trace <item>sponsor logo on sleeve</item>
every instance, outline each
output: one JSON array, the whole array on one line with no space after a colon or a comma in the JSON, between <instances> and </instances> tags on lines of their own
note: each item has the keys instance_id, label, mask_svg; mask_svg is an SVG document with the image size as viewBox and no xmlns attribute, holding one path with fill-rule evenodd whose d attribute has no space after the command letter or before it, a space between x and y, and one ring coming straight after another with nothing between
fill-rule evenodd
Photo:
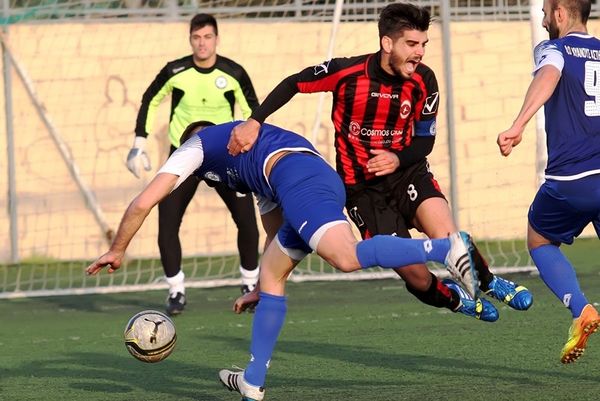
<instances>
[{"instance_id":1,"label":"sponsor logo on sleeve","mask_svg":"<svg viewBox=\"0 0 600 401\"><path fill-rule=\"evenodd\" d=\"M426 98L422 113L424 115L429 115L434 114L436 113L438 108L439 92L436 92Z\"/></svg>"},{"instance_id":2,"label":"sponsor logo on sleeve","mask_svg":"<svg viewBox=\"0 0 600 401\"><path fill-rule=\"evenodd\" d=\"M436 134L436 121L433 121L433 122L430 127L430 134L431 136L435 136Z\"/></svg>"},{"instance_id":3,"label":"sponsor logo on sleeve","mask_svg":"<svg viewBox=\"0 0 600 401\"><path fill-rule=\"evenodd\" d=\"M332 60L327 60L329 61L326 61L321 64L314 66L314 74L315 76L320 74L323 73L327 74L328 72L328 68L331 61Z\"/></svg>"}]
</instances>

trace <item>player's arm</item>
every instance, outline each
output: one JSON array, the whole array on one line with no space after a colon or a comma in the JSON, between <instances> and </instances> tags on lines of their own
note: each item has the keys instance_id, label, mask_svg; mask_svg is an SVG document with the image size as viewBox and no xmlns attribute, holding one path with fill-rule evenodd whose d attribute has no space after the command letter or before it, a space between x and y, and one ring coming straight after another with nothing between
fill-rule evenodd
<instances>
[{"instance_id":1,"label":"player's arm","mask_svg":"<svg viewBox=\"0 0 600 401\"><path fill-rule=\"evenodd\" d=\"M497 141L500 151L503 156L508 156L511 152L513 147L518 145L522 139L522 135L527 124L530 120L552 95L561 77L561 73L558 69L551 65L547 65L538 70L528 89L521 109L511 127L498 135Z\"/></svg>"},{"instance_id":2,"label":"player's arm","mask_svg":"<svg viewBox=\"0 0 600 401\"><path fill-rule=\"evenodd\" d=\"M512 125L508 130L501 132L498 136L497 141L500 151L503 156L507 156L512 152L512 148L521 142L524 130L528 122L552 95L560 79L564 65L564 59L562 53L552 41L543 41L534 48L534 58L535 62L534 77L526 93L522 107Z\"/></svg>"},{"instance_id":3,"label":"player's arm","mask_svg":"<svg viewBox=\"0 0 600 401\"><path fill-rule=\"evenodd\" d=\"M279 83L267 96L260 106L255 109L248 120L234 127L227 147L230 154L235 155L249 150L256 141L261 124L272 114L290 101L298 92L309 93L332 91L343 76L348 66L357 63L358 58L351 59L332 59L316 66L308 67L297 73L289 76Z\"/></svg>"},{"instance_id":4,"label":"player's arm","mask_svg":"<svg viewBox=\"0 0 600 401\"><path fill-rule=\"evenodd\" d=\"M175 189L203 164L204 154L200 138L196 136L191 138L176 150L167 160L155 177L129 205L122 218L118 229L109 251L99 258L85 269L87 274L97 274L103 267L109 266L109 274L120 268L125 251L130 242L141 226L153 207Z\"/></svg>"},{"instance_id":5,"label":"player's arm","mask_svg":"<svg viewBox=\"0 0 600 401\"><path fill-rule=\"evenodd\" d=\"M400 168L406 168L426 158L432 151L435 141L435 136L414 136L409 146L400 151L393 151L382 149L371 149L372 158L368 160L367 167L368 171L378 176L390 174Z\"/></svg>"},{"instance_id":6,"label":"player's arm","mask_svg":"<svg viewBox=\"0 0 600 401\"><path fill-rule=\"evenodd\" d=\"M168 63L158 74L143 94L141 103L136 120L134 143L127 156L127 169L139 179L142 166L146 172L151 169L151 164L145 149L148 136L153 127L157 109L164 98L172 91L172 87L168 82L172 76Z\"/></svg>"},{"instance_id":7,"label":"player's arm","mask_svg":"<svg viewBox=\"0 0 600 401\"><path fill-rule=\"evenodd\" d=\"M108 252L103 255L93 263L85 270L87 274L95 274L100 271L103 267L108 266L108 272L111 273L120 268L124 254L130 242L141 226L153 207L157 204L173 190L179 178L177 175L166 173L161 173L156 176L134 200L130 204L126 210L121 220L118 230Z\"/></svg>"},{"instance_id":8,"label":"player's arm","mask_svg":"<svg viewBox=\"0 0 600 401\"><path fill-rule=\"evenodd\" d=\"M259 105L258 99L254 88L251 80L247 72L240 66L239 78L238 79L239 86L239 90L235 92L236 101L237 101L239 105L244 119L248 119L253 111L257 109Z\"/></svg>"},{"instance_id":9,"label":"player's arm","mask_svg":"<svg viewBox=\"0 0 600 401\"><path fill-rule=\"evenodd\" d=\"M294 83L295 79L293 75L285 79L273 89L262 104L255 109L250 117L246 121L239 124L234 127L231 133L231 137L227 147L230 154L235 156L239 153L249 151L258 138L260 127L266 118L287 103L298 91Z\"/></svg>"}]
</instances>

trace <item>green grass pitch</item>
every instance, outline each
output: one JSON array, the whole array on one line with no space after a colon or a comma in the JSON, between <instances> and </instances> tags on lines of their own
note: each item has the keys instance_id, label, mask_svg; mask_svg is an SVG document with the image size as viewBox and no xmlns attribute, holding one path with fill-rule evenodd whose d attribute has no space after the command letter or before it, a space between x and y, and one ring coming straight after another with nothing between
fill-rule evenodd
<instances>
[{"instance_id":1,"label":"green grass pitch","mask_svg":"<svg viewBox=\"0 0 600 401\"><path fill-rule=\"evenodd\" d=\"M289 284L288 316L273 358L267 384L266 400L302 401L357 400L387 401L398 400L593 400L600 394L600 334L592 336L585 354L576 364L564 366L559 363L559 352L566 338L570 320L568 312L535 275L508 276L529 287L536 299L530 311L518 312L498 304L501 316L497 323L486 323L419 304L397 280L353 282ZM155 292L7 300L0 300L0 400L108 400L112 401L181 400L222 401L240 399L217 382L217 369L238 365L244 367L247 361L252 314L236 315L229 311L238 288L219 288L207 290L188 289L189 306L184 315L175 318L179 342L168 360L155 364L143 364L129 355L123 343L122 331L130 316L143 309L162 309L165 295L162 291ZM600 302L600 261L597 240L580 240L575 246L564 248L577 268L583 289L591 302Z\"/></svg>"}]
</instances>

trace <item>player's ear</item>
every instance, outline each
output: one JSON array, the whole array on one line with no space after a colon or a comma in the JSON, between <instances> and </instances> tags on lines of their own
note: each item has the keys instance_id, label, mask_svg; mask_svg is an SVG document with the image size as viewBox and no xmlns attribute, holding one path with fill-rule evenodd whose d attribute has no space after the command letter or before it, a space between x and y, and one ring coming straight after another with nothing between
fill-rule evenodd
<instances>
[{"instance_id":1,"label":"player's ear","mask_svg":"<svg viewBox=\"0 0 600 401\"><path fill-rule=\"evenodd\" d=\"M393 40L391 37L387 36L383 36L381 39L381 46L382 50L386 53L391 53L393 46Z\"/></svg>"},{"instance_id":2,"label":"player's ear","mask_svg":"<svg viewBox=\"0 0 600 401\"><path fill-rule=\"evenodd\" d=\"M554 11L557 23L562 23L568 21L569 17L568 13L566 8L560 4L559 3Z\"/></svg>"}]
</instances>

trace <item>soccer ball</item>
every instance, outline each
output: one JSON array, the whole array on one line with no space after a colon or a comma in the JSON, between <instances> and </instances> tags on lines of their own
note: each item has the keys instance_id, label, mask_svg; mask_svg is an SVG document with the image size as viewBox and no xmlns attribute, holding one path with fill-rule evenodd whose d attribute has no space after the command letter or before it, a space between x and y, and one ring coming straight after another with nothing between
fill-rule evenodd
<instances>
[{"instance_id":1,"label":"soccer ball","mask_svg":"<svg viewBox=\"0 0 600 401\"><path fill-rule=\"evenodd\" d=\"M170 318L161 312L150 310L145 310L134 315L127 324L124 332L125 344L129 353L137 359L144 362L151 363L159 362L169 356L172 352L175 346L176 340L176 333L174 324Z\"/></svg>"}]
</instances>

